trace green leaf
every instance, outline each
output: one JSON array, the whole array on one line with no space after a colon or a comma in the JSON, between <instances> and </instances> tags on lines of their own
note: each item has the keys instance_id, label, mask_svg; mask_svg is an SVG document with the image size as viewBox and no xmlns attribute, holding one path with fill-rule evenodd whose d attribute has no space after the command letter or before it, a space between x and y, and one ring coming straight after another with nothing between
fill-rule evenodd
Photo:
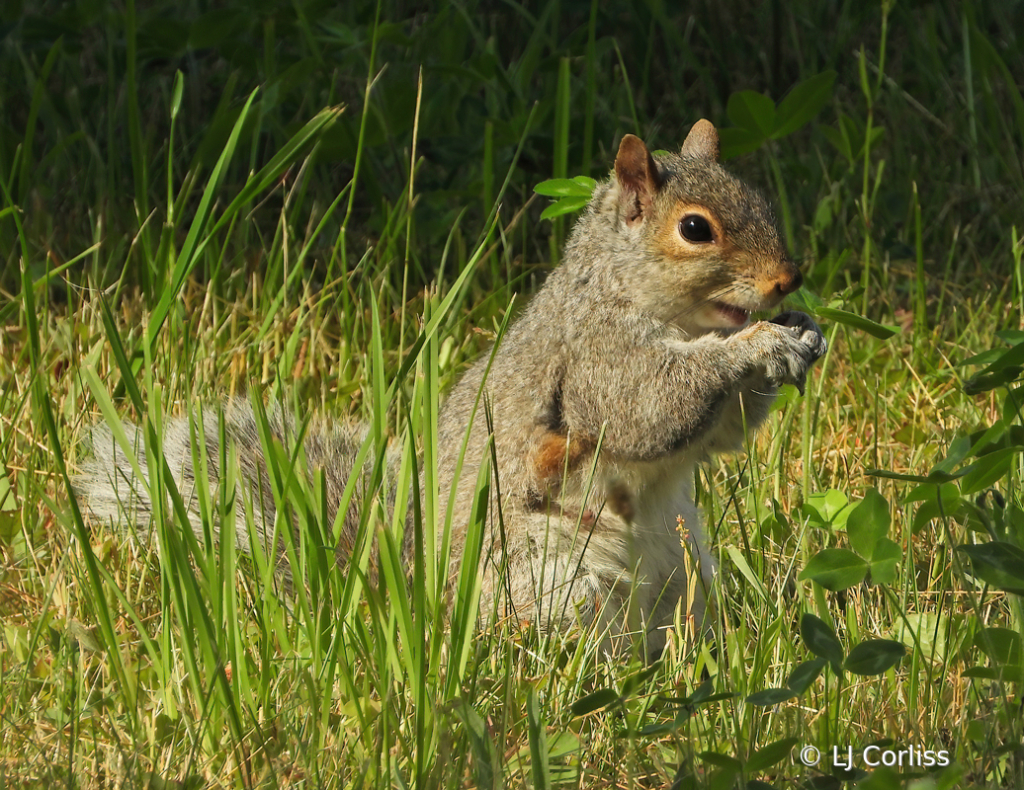
<instances>
[{"instance_id":1,"label":"green leaf","mask_svg":"<svg viewBox=\"0 0 1024 790\"><path fill-rule=\"evenodd\" d=\"M858 54L858 66L861 89L865 96L868 106L873 104L872 88L868 77L866 64L867 60L863 43Z\"/></svg>"},{"instance_id":2,"label":"green leaf","mask_svg":"<svg viewBox=\"0 0 1024 790\"><path fill-rule=\"evenodd\" d=\"M890 584L896 577L896 567L903 558L903 552L899 545L888 538L882 538L876 545L870 563L869 571L871 585Z\"/></svg>"},{"instance_id":3,"label":"green leaf","mask_svg":"<svg viewBox=\"0 0 1024 790\"><path fill-rule=\"evenodd\" d=\"M738 127L727 127L719 130L720 151L722 160L728 160L754 151L761 147L766 141L763 135L758 132Z\"/></svg>"},{"instance_id":4,"label":"green leaf","mask_svg":"<svg viewBox=\"0 0 1024 790\"><path fill-rule=\"evenodd\" d=\"M991 680L1001 680L1004 676L1003 668L974 666L967 669L961 673L961 677L968 678Z\"/></svg>"},{"instance_id":5,"label":"green leaf","mask_svg":"<svg viewBox=\"0 0 1024 790\"><path fill-rule=\"evenodd\" d=\"M982 372L986 374L991 374L1008 368L1019 369L1024 365L1024 342L1015 345L1003 353Z\"/></svg>"},{"instance_id":6,"label":"green leaf","mask_svg":"<svg viewBox=\"0 0 1024 790\"><path fill-rule=\"evenodd\" d=\"M824 303L822 298L813 292L803 288L788 296L788 303L792 305L794 309L811 314L816 312ZM845 259L849 250L844 250L839 257L840 261Z\"/></svg>"},{"instance_id":7,"label":"green leaf","mask_svg":"<svg viewBox=\"0 0 1024 790\"><path fill-rule=\"evenodd\" d=\"M787 688L769 688L755 693L748 696L745 701L752 705L763 707L773 706L792 699L796 698L797 694L791 689Z\"/></svg>"},{"instance_id":8,"label":"green leaf","mask_svg":"<svg viewBox=\"0 0 1024 790\"><path fill-rule=\"evenodd\" d=\"M729 98L727 105L727 114L734 125L753 132L759 133L762 139L767 139L775 127L775 105L771 98L763 94L748 90L734 93Z\"/></svg>"},{"instance_id":9,"label":"green leaf","mask_svg":"<svg viewBox=\"0 0 1024 790\"><path fill-rule=\"evenodd\" d=\"M710 679L703 682L683 701L687 704L696 705L708 701L714 696L714 686Z\"/></svg>"},{"instance_id":10,"label":"green leaf","mask_svg":"<svg viewBox=\"0 0 1024 790\"><path fill-rule=\"evenodd\" d=\"M902 643L890 640L868 640L856 645L851 651L844 664L844 668L854 674L865 676L879 675L896 665L906 653L906 648Z\"/></svg>"},{"instance_id":11,"label":"green leaf","mask_svg":"<svg viewBox=\"0 0 1024 790\"><path fill-rule=\"evenodd\" d=\"M919 502L939 502L947 514L953 511L959 506L961 499L958 487L952 483L944 483L939 485L929 484L919 485L912 489L903 499L904 503Z\"/></svg>"},{"instance_id":12,"label":"green leaf","mask_svg":"<svg viewBox=\"0 0 1024 790\"><path fill-rule=\"evenodd\" d=\"M921 504L914 515L911 527L912 534L916 535L929 523L933 520L944 518L959 518L961 514L961 508L960 504L955 510L940 509L939 504L934 501L929 501Z\"/></svg>"},{"instance_id":13,"label":"green leaf","mask_svg":"<svg viewBox=\"0 0 1024 790\"><path fill-rule=\"evenodd\" d=\"M1009 440L1009 433L1005 420L999 419L986 428L974 431L969 434L969 440L971 444L970 455L977 457L1011 446L1018 443L1024 444L1024 442L1013 442ZM1023 431L1024 427L1016 426Z\"/></svg>"},{"instance_id":14,"label":"green leaf","mask_svg":"<svg viewBox=\"0 0 1024 790\"><path fill-rule=\"evenodd\" d=\"M907 628L900 631L900 639L908 648L918 650L921 655L929 660L941 662L946 660L947 652L947 634L955 635L961 630L952 626L949 615L930 612L918 612L916 613L907 613L905 617ZM956 618L957 624L961 618Z\"/></svg>"},{"instance_id":15,"label":"green leaf","mask_svg":"<svg viewBox=\"0 0 1024 790\"><path fill-rule=\"evenodd\" d=\"M934 480L927 476L898 473L875 468L870 468L865 470L865 474L869 476L923 484L945 482L950 478L947 477L944 481Z\"/></svg>"},{"instance_id":16,"label":"green leaf","mask_svg":"<svg viewBox=\"0 0 1024 790\"><path fill-rule=\"evenodd\" d=\"M1024 582L1024 550L1014 544L1004 541L992 541L987 543L959 546L958 550L968 554L974 562L980 562L1015 577Z\"/></svg>"},{"instance_id":17,"label":"green leaf","mask_svg":"<svg viewBox=\"0 0 1024 790\"><path fill-rule=\"evenodd\" d=\"M661 669L661 663L658 662L624 679L621 684L621 697L630 697Z\"/></svg>"},{"instance_id":18,"label":"green leaf","mask_svg":"<svg viewBox=\"0 0 1024 790\"><path fill-rule=\"evenodd\" d=\"M989 349L970 356L955 364L958 367L988 365L998 358L1004 353L1004 349Z\"/></svg>"},{"instance_id":19,"label":"green leaf","mask_svg":"<svg viewBox=\"0 0 1024 790\"><path fill-rule=\"evenodd\" d=\"M179 112L183 94L183 76L181 71L177 70L175 73L172 92L172 99L170 109L170 116L172 120L176 119Z\"/></svg>"},{"instance_id":20,"label":"green leaf","mask_svg":"<svg viewBox=\"0 0 1024 790\"><path fill-rule=\"evenodd\" d=\"M546 727L541 713L539 700L535 689L531 689L527 699L527 726L530 751L530 769L534 787L543 790L552 786L546 731Z\"/></svg>"},{"instance_id":21,"label":"green leaf","mask_svg":"<svg viewBox=\"0 0 1024 790\"><path fill-rule=\"evenodd\" d=\"M951 475L954 474L956 469L970 451L972 444L970 437L966 436L957 436L950 444L944 459L933 466L932 471L928 477L937 472Z\"/></svg>"},{"instance_id":22,"label":"green leaf","mask_svg":"<svg viewBox=\"0 0 1024 790\"><path fill-rule=\"evenodd\" d=\"M535 193L549 197L582 197L589 200L597 183L592 179L580 176L574 179L563 178L546 180L537 184L534 188Z\"/></svg>"},{"instance_id":23,"label":"green leaf","mask_svg":"<svg viewBox=\"0 0 1024 790\"><path fill-rule=\"evenodd\" d=\"M964 384L964 392L969 395L974 395L993 390L1017 381L1024 369L1020 367L1006 367L995 372L979 374L966 380Z\"/></svg>"},{"instance_id":24,"label":"green leaf","mask_svg":"<svg viewBox=\"0 0 1024 790\"><path fill-rule=\"evenodd\" d=\"M19 534L21 530L20 520L17 513L6 510L0 510L0 543L9 544L14 540L15 536Z\"/></svg>"},{"instance_id":25,"label":"green leaf","mask_svg":"<svg viewBox=\"0 0 1024 790\"><path fill-rule=\"evenodd\" d=\"M841 123L839 128L827 127L829 126L821 127L821 131L825 137L837 151L841 155L846 159L848 163L852 163L854 157L850 140L844 132L845 131Z\"/></svg>"},{"instance_id":26,"label":"green leaf","mask_svg":"<svg viewBox=\"0 0 1024 790\"><path fill-rule=\"evenodd\" d=\"M951 473L939 469L938 465L925 476L898 473L872 468L865 471L866 475L890 479L899 480L924 484L930 484L937 485L959 479L969 471L965 468Z\"/></svg>"},{"instance_id":27,"label":"green leaf","mask_svg":"<svg viewBox=\"0 0 1024 790\"><path fill-rule=\"evenodd\" d=\"M760 772L788 758L798 741L795 737L783 739L770 743L758 750L748 758L745 768L747 772L752 773Z\"/></svg>"},{"instance_id":28,"label":"green leaf","mask_svg":"<svg viewBox=\"0 0 1024 790\"><path fill-rule=\"evenodd\" d=\"M938 485L927 483L916 486L905 498L904 502L910 503L920 501L921 505L915 511L911 527L912 533L916 534L934 519L957 517L963 503L958 486L952 483L945 483Z\"/></svg>"},{"instance_id":29,"label":"green leaf","mask_svg":"<svg viewBox=\"0 0 1024 790\"><path fill-rule=\"evenodd\" d=\"M566 730L554 734L548 741L548 757L554 759L562 758L575 753L580 750L580 742L578 737L573 732Z\"/></svg>"},{"instance_id":30,"label":"green leaf","mask_svg":"<svg viewBox=\"0 0 1024 790\"><path fill-rule=\"evenodd\" d=\"M794 87L779 104L776 113L774 130L771 134L771 139L779 139L796 131L811 121L821 111L831 96L837 72L829 70L810 77Z\"/></svg>"},{"instance_id":31,"label":"green leaf","mask_svg":"<svg viewBox=\"0 0 1024 790\"><path fill-rule=\"evenodd\" d=\"M1002 330L995 332L997 338L1011 344L1024 344L1024 330Z\"/></svg>"},{"instance_id":32,"label":"green leaf","mask_svg":"<svg viewBox=\"0 0 1024 790\"><path fill-rule=\"evenodd\" d=\"M800 630L802 639L811 652L829 662L837 672L841 669L843 658L843 649L833 630L821 619L810 613L806 613L801 617Z\"/></svg>"},{"instance_id":33,"label":"green leaf","mask_svg":"<svg viewBox=\"0 0 1024 790\"><path fill-rule=\"evenodd\" d=\"M501 787L501 765L496 747L488 732L486 722L465 700L456 700L452 710L462 721L468 735L470 751L473 757L472 766L472 774L475 787L480 788Z\"/></svg>"},{"instance_id":34,"label":"green leaf","mask_svg":"<svg viewBox=\"0 0 1024 790\"><path fill-rule=\"evenodd\" d=\"M855 506L848 516L846 527L851 547L863 557L871 559L879 542L887 535L891 524L888 501L875 489L871 487L866 494L864 499Z\"/></svg>"},{"instance_id":35,"label":"green leaf","mask_svg":"<svg viewBox=\"0 0 1024 790\"><path fill-rule=\"evenodd\" d=\"M787 684L792 690L798 694L803 694L820 674L827 662L825 658L820 657L803 662L796 667L790 675Z\"/></svg>"},{"instance_id":36,"label":"green leaf","mask_svg":"<svg viewBox=\"0 0 1024 790\"><path fill-rule=\"evenodd\" d=\"M868 569L868 563L852 551L845 549L824 549L812 557L798 577L801 580L813 580L827 589L834 592L846 589L860 583L866 576Z\"/></svg>"},{"instance_id":37,"label":"green leaf","mask_svg":"<svg viewBox=\"0 0 1024 790\"><path fill-rule=\"evenodd\" d=\"M836 776L842 775L845 781L853 780L853 784L848 785L859 790L901 790L905 788L914 788L914 790L948 790L960 786L955 777L952 782L944 771L941 781L937 782L932 779L935 774L926 774L927 778L909 781L897 771L884 765L879 765L867 773L858 768L841 770L835 767ZM824 782L807 786L809 790L816 788L835 790L842 786L831 775L826 779L833 780L835 784ZM892 742L886 743L875 743L879 746L890 746Z\"/></svg>"},{"instance_id":38,"label":"green leaf","mask_svg":"<svg viewBox=\"0 0 1024 790\"><path fill-rule=\"evenodd\" d=\"M828 195L819 201L817 208L816 208L812 225L815 232L820 234L824 232L832 223L834 215L833 208L833 198Z\"/></svg>"},{"instance_id":39,"label":"green leaf","mask_svg":"<svg viewBox=\"0 0 1024 790\"><path fill-rule=\"evenodd\" d=\"M801 509L803 513L809 517L812 525L825 528L840 527L844 525L852 507L845 493L835 489L831 489L823 492L809 494Z\"/></svg>"},{"instance_id":40,"label":"green leaf","mask_svg":"<svg viewBox=\"0 0 1024 790\"><path fill-rule=\"evenodd\" d=\"M958 546L957 550L969 556L971 560L971 571L974 576L999 589L1024 594L1024 552L1019 547L1004 541L993 541L981 544Z\"/></svg>"},{"instance_id":41,"label":"green leaf","mask_svg":"<svg viewBox=\"0 0 1024 790\"><path fill-rule=\"evenodd\" d=\"M818 317L863 331L870 335L879 339L888 339L900 331L898 326L884 325L848 311L827 307L822 307L817 310Z\"/></svg>"},{"instance_id":42,"label":"green leaf","mask_svg":"<svg viewBox=\"0 0 1024 790\"><path fill-rule=\"evenodd\" d=\"M789 519L777 500L772 499L771 504L771 512L761 521L760 528L762 534L771 536L776 543L783 543L793 532ZM756 588L763 588L758 574L754 573L744 559L742 553L732 547L725 547L730 556L748 580L754 582ZM763 596L766 600L770 597L765 590Z\"/></svg>"},{"instance_id":43,"label":"green leaf","mask_svg":"<svg viewBox=\"0 0 1024 790\"><path fill-rule=\"evenodd\" d=\"M681 723L673 722L664 722L660 723L646 725L640 728L636 733L641 736L659 736L676 731L679 727Z\"/></svg>"},{"instance_id":44,"label":"green leaf","mask_svg":"<svg viewBox=\"0 0 1024 790\"><path fill-rule=\"evenodd\" d=\"M565 197L548 206L541 214L541 219L552 219L560 216L578 211L586 207L590 200L589 196L587 197Z\"/></svg>"},{"instance_id":45,"label":"green leaf","mask_svg":"<svg viewBox=\"0 0 1024 790\"><path fill-rule=\"evenodd\" d=\"M966 472L961 481L961 490L963 495L969 495L989 487L1008 474L1014 459L1022 450L1017 447L1010 447L995 451L983 456L962 470Z\"/></svg>"},{"instance_id":46,"label":"green leaf","mask_svg":"<svg viewBox=\"0 0 1024 790\"><path fill-rule=\"evenodd\" d=\"M1024 651L1021 634L1009 629L996 627L982 628L975 637L974 644L997 665L1016 665L1021 663L1024 658Z\"/></svg>"},{"instance_id":47,"label":"green leaf","mask_svg":"<svg viewBox=\"0 0 1024 790\"><path fill-rule=\"evenodd\" d=\"M573 716L582 716L618 702L620 698L617 692L610 688L604 688L596 691L580 699L573 703L570 709Z\"/></svg>"},{"instance_id":48,"label":"green leaf","mask_svg":"<svg viewBox=\"0 0 1024 790\"><path fill-rule=\"evenodd\" d=\"M740 763L736 758L729 755L711 751L699 752L699 757L705 762L718 767L739 771L742 767Z\"/></svg>"},{"instance_id":49,"label":"green leaf","mask_svg":"<svg viewBox=\"0 0 1024 790\"><path fill-rule=\"evenodd\" d=\"M7 475L4 467L0 464L0 512L18 510L18 502L14 492L14 488L11 484Z\"/></svg>"}]
</instances>

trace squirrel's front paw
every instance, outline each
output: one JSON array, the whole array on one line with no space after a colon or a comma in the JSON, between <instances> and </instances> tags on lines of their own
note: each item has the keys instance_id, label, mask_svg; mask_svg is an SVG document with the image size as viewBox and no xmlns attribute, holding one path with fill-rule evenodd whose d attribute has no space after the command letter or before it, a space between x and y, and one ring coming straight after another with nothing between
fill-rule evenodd
<instances>
[{"instance_id":1,"label":"squirrel's front paw","mask_svg":"<svg viewBox=\"0 0 1024 790\"><path fill-rule=\"evenodd\" d=\"M799 339L800 343L804 345L810 352L810 364L818 360L826 353L828 346L827 341L820 328L809 315L798 311L789 311L780 314L771 319L770 323L789 328Z\"/></svg>"},{"instance_id":2,"label":"squirrel's front paw","mask_svg":"<svg viewBox=\"0 0 1024 790\"><path fill-rule=\"evenodd\" d=\"M740 334L753 343L757 349L755 353L764 366L766 382L775 387L788 383L794 384L803 395L808 369L827 351L827 342L821 330L809 316L800 312L794 311L780 314L770 321L756 323Z\"/></svg>"}]
</instances>

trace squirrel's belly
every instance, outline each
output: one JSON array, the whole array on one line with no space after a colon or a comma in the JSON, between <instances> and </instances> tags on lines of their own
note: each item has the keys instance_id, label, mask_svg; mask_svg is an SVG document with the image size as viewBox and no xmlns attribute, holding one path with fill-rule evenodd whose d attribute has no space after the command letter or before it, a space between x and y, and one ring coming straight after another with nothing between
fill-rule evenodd
<instances>
[{"instance_id":1,"label":"squirrel's belly","mask_svg":"<svg viewBox=\"0 0 1024 790\"><path fill-rule=\"evenodd\" d=\"M603 496L608 504L628 497L630 540L634 567L638 562L642 574L652 587L685 585L687 552L692 560L692 565L698 565L705 585L710 584L716 572L717 565L700 521L700 514L693 500L693 478L695 465L702 458L700 449L693 449L657 462L637 462L600 464L592 495Z\"/></svg>"},{"instance_id":2,"label":"squirrel's belly","mask_svg":"<svg viewBox=\"0 0 1024 790\"><path fill-rule=\"evenodd\" d=\"M700 523L700 515L693 499L693 475L700 451L692 450L658 463L616 465L610 478L602 476L608 494L627 485L632 499L632 514L628 521L629 571L635 571L640 597L638 604L648 631L649 646L663 644L663 628L671 624L678 601L683 600L683 613L703 623L706 604L717 568Z\"/></svg>"},{"instance_id":3,"label":"squirrel's belly","mask_svg":"<svg viewBox=\"0 0 1024 790\"><path fill-rule=\"evenodd\" d=\"M683 573L683 568L662 567L671 563L678 566L684 553L688 551L694 563L699 565L701 576L706 586L710 584L717 570L717 564L702 526L699 512L693 500L693 477L697 456L693 458L677 456L671 465L661 464L659 469L652 469L636 494L636 514L633 524L634 544L643 566L648 567L654 580L661 578L663 583L668 580L668 576Z\"/></svg>"}]
</instances>

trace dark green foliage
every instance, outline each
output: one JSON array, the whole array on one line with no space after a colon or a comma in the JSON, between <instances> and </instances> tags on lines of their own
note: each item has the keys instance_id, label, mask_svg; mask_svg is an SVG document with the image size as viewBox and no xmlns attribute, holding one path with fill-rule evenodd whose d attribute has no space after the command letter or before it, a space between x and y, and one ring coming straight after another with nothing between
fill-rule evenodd
<instances>
[{"instance_id":1,"label":"dark green foliage","mask_svg":"<svg viewBox=\"0 0 1024 790\"><path fill-rule=\"evenodd\" d=\"M55 265L100 240L92 271L106 284L123 274L109 263L135 243L125 275L155 295L151 269L160 267L161 224L167 219L166 184L173 183L178 211L192 213L200 196L193 188L215 166L249 93L259 89L216 197L227 202L319 109L344 104L346 111L321 137L293 200L296 218L323 211L358 172L346 241L350 263L386 232L391 207L404 199L414 130L418 126L413 274L424 283L434 279L442 247L460 210L484 218L520 143L523 149L501 209L508 220L527 199L533 184L555 175L602 175L623 132L638 131L656 148L677 146L691 123L704 115L728 130L723 139L758 137L735 152L789 135L815 116L818 122L781 142L773 180L791 186L782 197L788 230L812 224L820 237L808 253L847 246L859 209L839 196L836 185L858 186L863 154L888 162L887 178L874 204L871 233L880 253L905 258L914 248L911 185L920 183L921 214L948 218L924 228L923 257L941 261L955 226L971 239L953 274L971 274L975 250L1005 243L1005 231L1024 195L1021 153L1024 106L1018 86L1024 69L1021 4L894 6L888 17L884 79L878 76L879 11L860 4L641 4L625 10L585 0L524 6L484 2L421 4L301 0L288 4L232 0L212 5L165 0L120 4L81 0L77 2L5 3L0 21L0 174L25 217L29 241ZM1 286L17 288L15 231L9 215L0 215ZM543 239L553 228L531 223L531 232L509 242L530 262L558 253ZM227 259L229 270L251 266L241 251L262 244L251 228L237 231ZM283 189L248 207L268 234L285 197ZM322 273L333 234L329 231L302 264ZM870 139L865 137L864 92L869 95ZM281 187L293 187L298 171L282 175ZM194 275L210 279L212 263L204 262ZM417 82L422 68L423 93L417 118ZM890 129L888 116L914 119ZM951 194L940 185L951 183L968 185ZM178 108L172 140L171 105Z\"/></svg>"}]
</instances>

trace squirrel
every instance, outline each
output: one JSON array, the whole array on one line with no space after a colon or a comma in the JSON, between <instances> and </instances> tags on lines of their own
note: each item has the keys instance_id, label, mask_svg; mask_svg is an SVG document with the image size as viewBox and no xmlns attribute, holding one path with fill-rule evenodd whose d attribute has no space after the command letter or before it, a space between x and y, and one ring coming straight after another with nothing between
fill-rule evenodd
<instances>
[{"instance_id":1,"label":"squirrel","mask_svg":"<svg viewBox=\"0 0 1024 790\"><path fill-rule=\"evenodd\" d=\"M464 554L479 468L493 455L497 462L480 568L482 612L535 624L539 630L569 632L591 626L611 640L642 634L650 653L661 648L679 600L691 600L690 615L701 624L716 567L692 497L695 466L711 454L740 449L746 434L764 421L781 384L795 384L802 393L809 368L827 351L825 337L809 315L792 311L751 323L751 312L770 310L802 286L802 278L783 241L776 218L764 196L719 165L719 137L710 121L695 123L678 153L651 154L638 136L624 135L609 178L600 184L567 241L562 260L505 335L488 366L487 354L466 372L443 403L439 417L437 470L442 514L450 503L454 514L449 579L455 580ZM128 517L144 528L151 506L107 428L99 425L92 433L93 456L74 483L96 519L124 520L126 493L134 502ZM307 467L324 469L329 507L338 508L359 446L359 427L327 424L311 428L304 441ZM270 486L252 407L235 401L225 413L226 434L237 446L240 472L256 503ZM165 426L164 455L185 496L195 481L188 419L178 418ZM336 554L343 566L358 522L358 502L353 499ZM208 459L217 459L216 411L204 412ZM482 387L493 419L468 421ZM281 437L293 429L288 418L273 412L271 429ZM412 569L412 530L407 529L403 551ZM273 504L262 504L263 523L272 528ZM202 534L196 511L191 512L194 529ZM211 464L211 485L220 474ZM696 563L700 577L685 571ZM368 479L372 458L361 472Z\"/></svg>"}]
</instances>

